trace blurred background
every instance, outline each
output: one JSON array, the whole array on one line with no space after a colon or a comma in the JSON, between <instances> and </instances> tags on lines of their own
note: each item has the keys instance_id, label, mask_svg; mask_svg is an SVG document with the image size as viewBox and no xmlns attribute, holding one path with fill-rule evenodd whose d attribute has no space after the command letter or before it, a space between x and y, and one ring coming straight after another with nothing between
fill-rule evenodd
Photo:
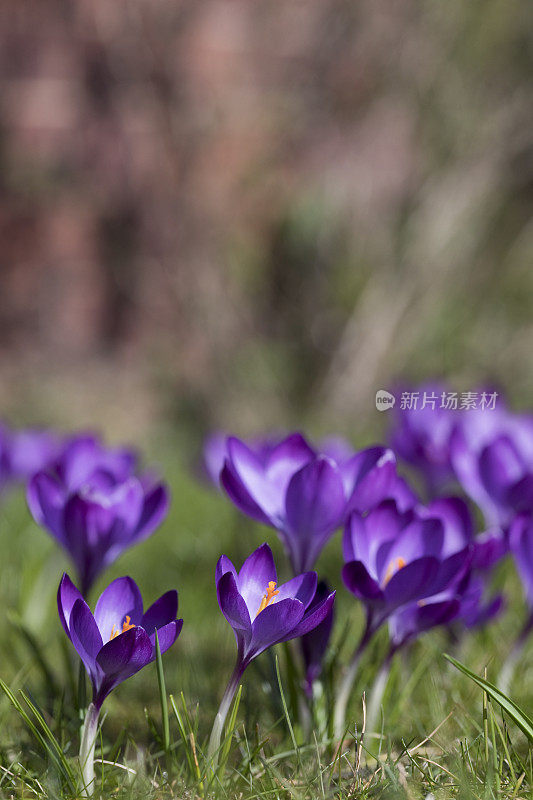
<instances>
[{"instance_id":1,"label":"blurred background","mask_svg":"<svg viewBox=\"0 0 533 800\"><path fill-rule=\"evenodd\" d=\"M486 379L506 388L519 405L531 399L533 384L533 221L532 6L516 0L396 0L312 0L289 2L226 0L76 0L4 0L0 13L0 412L12 422L102 428L115 439L144 440L176 430L192 449L213 426L246 432L293 425L377 438L383 419L375 410L374 392L400 378L449 377L459 390L470 390Z\"/></svg>"}]
</instances>

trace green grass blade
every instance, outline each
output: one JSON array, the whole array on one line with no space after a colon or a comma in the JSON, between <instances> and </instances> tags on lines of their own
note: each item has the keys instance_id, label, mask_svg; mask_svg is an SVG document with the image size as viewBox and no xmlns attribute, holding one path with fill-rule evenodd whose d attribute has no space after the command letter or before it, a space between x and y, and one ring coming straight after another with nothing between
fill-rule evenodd
<instances>
[{"instance_id":1,"label":"green grass blade","mask_svg":"<svg viewBox=\"0 0 533 800\"><path fill-rule=\"evenodd\" d=\"M27 697L21 692L22 698L35 717L37 725L9 687L0 679L0 688L8 698L28 728L57 769L69 785L70 790L75 793L77 789L75 777L70 765L64 754L62 749L49 727L40 713Z\"/></svg>"},{"instance_id":2,"label":"green grass blade","mask_svg":"<svg viewBox=\"0 0 533 800\"><path fill-rule=\"evenodd\" d=\"M472 672L466 667L448 654L444 654L445 658L460 671L476 683L494 701L499 704L502 708L527 737L530 742L533 743L533 722L518 705L494 685Z\"/></svg>"},{"instance_id":3,"label":"green grass blade","mask_svg":"<svg viewBox=\"0 0 533 800\"><path fill-rule=\"evenodd\" d=\"M160 700L162 720L163 730L163 745L165 752L168 756L170 752L170 730L168 708L165 680L160 645L157 630L155 632L156 658L156 665Z\"/></svg>"},{"instance_id":4,"label":"green grass blade","mask_svg":"<svg viewBox=\"0 0 533 800\"><path fill-rule=\"evenodd\" d=\"M281 697L281 699L285 717L291 738L295 752L296 752L298 763L300 763L300 757L299 748L296 740L292 723L289 715L286 701L282 685L279 667L279 660L276 654L275 665L277 679Z\"/></svg>"},{"instance_id":5,"label":"green grass blade","mask_svg":"<svg viewBox=\"0 0 533 800\"><path fill-rule=\"evenodd\" d=\"M223 776L225 768L228 759L236 723L237 715L242 693L242 684L241 684L234 700L230 716L226 728L226 734L220 754L219 761L218 775Z\"/></svg>"}]
</instances>

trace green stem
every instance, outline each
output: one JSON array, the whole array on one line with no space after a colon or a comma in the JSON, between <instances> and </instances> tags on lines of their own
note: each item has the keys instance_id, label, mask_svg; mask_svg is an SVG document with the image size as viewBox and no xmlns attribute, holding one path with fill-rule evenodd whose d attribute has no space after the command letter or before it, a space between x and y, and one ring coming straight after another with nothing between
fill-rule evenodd
<instances>
[{"instance_id":1,"label":"green stem","mask_svg":"<svg viewBox=\"0 0 533 800\"><path fill-rule=\"evenodd\" d=\"M497 681L497 686L504 694L508 694L516 666L522 654L524 647L533 628L533 611L528 617L510 652L503 665Z\"/></svg>"},{"instance_id":2,"label":"green stem","mask_svg":"<svg viewBox=\"0 0 533 800\"><path fill-rule=\"evenodd\" d=\"M98 728L99 709L94 703L90 703L87 709L80 745L79 759L83 782L81 793L82 797L91 797L94 792L94 782L95 778L94 769L94 762L95 746Z\"/></svg>"},{"instance_id":3,"label":"green stem","mask_svg":"<svg viewBox=\"0 0 533 800\"><path fill-rule=\"evenodd\" d=\"M239 653L236 665L227 685L218 711L215 718L208 746L208 760L214 773L218 764L218 757L220 748L221 738L226 718L238 688L241 678L245 668L242 663L242 660Z\"/></svg>"},{"instance_id":4,"label":"green stem","mask_svg":"<svg viewBox=\"0 0 533 800\"><path fill-rule=\"evenodd\" d=\"M359 665L361 657L375 632L379 626L373 624L370 613L367 618L367 622L359 643L348 666L342 681L335 701L334 712L333 730L335 739L339 740L344 736L345 730L345 725L346 711Z\"/></svg>"},{"instance_id":5,"label":"green stem","mask_svg":"<svg viewBox=\"0 0 533 800\"><path fill-rule=\"evenodd\" d=\"M373 684L368 703L367 710L365 732L365 737L369 737L374 733L385 689L388 682L393 657L396 650L391 648L380 669Z\"/></svg>"}]
</instances>

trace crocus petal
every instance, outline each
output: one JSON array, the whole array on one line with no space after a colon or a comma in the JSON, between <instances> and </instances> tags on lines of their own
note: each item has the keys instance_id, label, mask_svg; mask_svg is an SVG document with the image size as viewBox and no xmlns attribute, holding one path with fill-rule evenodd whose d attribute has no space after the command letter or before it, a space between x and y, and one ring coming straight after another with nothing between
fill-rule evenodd
<instances>
[{"instance_id":1,"label":"crocus petal","mask_svg":"<svg viewBox=\"0 0 533 800\"><path fill-rule=\"evenodd\" d=\"M104 674L97 700L100 704L108 693L120 683L135 674L152 660L153 646L146 632L139 626L126 631L105 644L97 655L96 663Z\"/></svg>"},{"instance_id":2,"label":"crocus petal","mask_svg":"<svg viewBox=\"0 0 533 800\"><path fill-rule=\"evenodd\" d=\"M509 545L519 574L521 579L529 606L533 609L533 517L529 514L522 513L516 516L511 525L509 531Z\"/></svg>"},{"instance_id":3,"label":"crocus petal","mask_svg":"<svg viewBox=\"0 0 533 800\"><path fill-rule=\"evenodd\" d=\"M206 438L203 449L203 463L205 471L212 482L215 486L220 486L220 476L227 454L227 434L222 432L215 432Z\"/></svg>"},{"instance_id":4,"label":"crocus petal","mask_svg":"<svg viewBox=\"0 0 533 800\"><path fill-rule=\"evenodd\" d=\"M307 463L317 455L301 433L292 433L273 448L266 459L265 472L268 477L281 491L285 491L292 476Z\"/></svg>"},{"instance_id":5,"label":"crocus petal","mask_svg":"<svg viewBox=\"0 0 533 800\"><path fill-rule=\"evenodd\" d=\"M104 642L108 642L113 632L120 632L126 616L130 617L131 624L140 626L143 614L143 603L140 591L135 582L129 577L122 577L113 581L103 592L97 602L94 616Z\"/></svg>"},{"instance_id":6,"label":"crocus petal","mask_svg":"<svg viewBox=\"0 0 533 800\"><path fill-rule=\"evenodd\" d=\"M276 603L286 598L298 599L303 604L306 609L315 597L317 586L317 574L314 572L308 572L297 576L277 588L279 593L276 597Z\"/></svg>"},{"instance_id":7,"label":"crocus petal","mask_svg":"<svg viewBox=\"0 0 533 800\"><path fill-rule=\"evenodd\" d=\"M306 635L322 623L331 612L333 608L336 592L334 591L320 603L307 612L296 626L285 639L294 638Z\"/></svg>"},{"instance_id":8,"label":"crocus petal","mask_svg":"<svg viewBox=\"0 0 533 800\"><path fill-rule=\"evenodd\" d=\"M102 647L102 638L90 609L83 599L77 599L71 611L69 625L69 636L77 652L84 664L91 677L93 684L97 683L98 677L98 671L96 667L96 658Z\"/></svg>"},{"instance_id":9,"label":"crocus petal","mask_svg":"<svg viewBox=\"0 0 533 800\"><path fill-rule=\"evenodd\" d=\"M263 597L270 582L277 582L276 569L270 547L265 542L251 554L244 562L238 576L238 589L246 604L251 618L257 613Z\"/></svg>"},{"instance_id":10,"label":"crocus petal","mask_svg":"<svg viewBox=\"0 0 533 800\"><path fill-rule=\"evenodd\" d=\"M70 637L70 633L69 626L72 609L77 599L83 600L82 595L71 580L67 573L64 572L58 588L57 598L58 610L61 623L68 637Z\"/></svg>"},{"instance_id":11,"label":"crocus petal","mask_svg":"<svg viewBox=\"0 0 533 800\"><path fill-rule=\"evenodd\" d=\"M82 585L82 590L85 595L96 577L103 567L106 548L103 544L103 532L109 533L114 520L112 512L103 509L77 495L73 495L69 499L63 509L64 544L76 566Z\"/></svg>"},{"instance_id":12,"label":"crocus petal","mask_svg":"<svg viewBox=\"0 0 533 800\"><path fill-rule=\"evenodd\" d=\"M253 513L255 506L259 509L260 513L269 524L272 519L279 517L282 507L284 488L266 477L264 466L260 458L248 447L241 441L235 437L228 437L228 455L221 477L222 484L234 502L253 517L263 521ZM231 492L236 493L234 497Z\"/></svg>"},{"instance_id":13,"label":"crocus petal","mask_svg":"<svg viewBox=\"0 0 533 800\"><path fill-rule=\"evenodd\" d=\"M27 490L27 500L30 511L37 523L44 526L63 543L64 539L61 524L63 508L65 501L65 490L54 478L46 473L42 472L36 474L29 482Z\"/></svg>"},{"instance_id":14,"label":"crocus petal","mask_svg":"<svg viewBox=\"0 0 533 800\"><path fill-rule=\"evenodd\" d=\"M533 474L527 474L511 486L509 488L505 496L505 502L511 509L518 512L530 510L533 506Z\"/></svg>"},{"instance_id":15,"label":"crocus petal","mask_svg":"<svg viewBox=\"0 0 533 800\"><path fill-rule=\"evenodd\" d=\"M387 583L383 590L386 602L391 607L396 607L428 596L433 593L432 586L438 573L439 563L436 558L429 556L417 559L397 571Z\"/></svg>"},{"instance_id":16,"label":"crocus petal","mask_svg":"<svg viewBox=\"0 0 533 800\"><path fill-rule=\"evenodd\" d=\"M215 574L215 581L217 584L224 573L231 572L237 581L238 577L237 572L232 562L226 555L222 555L219 559L217 563Z\"/></svg>"},{"instance_id":17,"label":"crocus petal","mask_svg":"<svg viewBox=\"0 0 533 800\"><path fill-rule=\"evenodd\" d=\"M391 490L397 478L396 469L396 460L394 454L390 449L382 448L370 448L355 456L360 459L352 465L354 473L352 477L352 485L348 487L345 477L345 486L347 487L348 501L346 513L353 511L366 512L380 502L390 496Z\"/></svg>"},{"instance_id":18,"label":"crocus petal","mask_svg":"<svg viewBox=\"0 0 533 800\"><path fill-rule=\"evenodd\" d=\"M349 591L357 597L364 601L380 602L383 598L383 593L378 583L369 574L364 564L359 561L354 561L346 563L342 570L342 579Z\"/></svg>"},{"instance_id":19,"label":"crocus petal","mask_svg":"<svg viewBox=\"0 0 533 800\"><path fill-rule=\"evenodd\" d=\"M480 453L479 464L480 475L485 487L489 493L498 500L504 499L507 488L522 477L524 470L522 462L512 442L506 437L500 437L493 442L486 446Z\"/></svg>"},{"instance_id":20,"label":"crocus petal","mask_svg":"<svg viewBox=\"0 0 533 800\"><path fill-rule=\"evenodd\" d=\"M172 621L165 625L157 629L157 634L161 651L162 654L167 651L177 639L181 631L183 624L183 619ZM155 641L155 629L150 636L150 640L153 648L152 655L152 660L156 658Z\"/></svg>"},{"instance_id":21,"label":"crocus petal","mask_svg":"<svg viewBox=\"0 0 533 800\"><path fill-rule=\"evenodd\" d=\"M315 627L301 638L300 643L305 665L306 692L311 695L313 682L318 679L322 669L323 660L330 640L334 619L334 607L332 606L322 621ZM319 582L314 599L306 612L306 616L313 612L331 593L330 589L324 581Z\"/></svg>"},{"instance_id":22,"label":"crocus petal","mask_svg":"<svg viewBox=\"0 0 533 800\"><path fill-rule=\"evenodd\" d=\"M361 557L366 559L368 552L368 544L366 534L364 518L355 511L349 516L343 532L342 545L343 557L346 562L358 559L358 553L362 551Z\"/></svg>"},{"instance_id":23,"label":"crocus petal","mask_svg":"<svg viewBox=\"0 0 533 800\"><path fill-rule=\"evenodd\" d=\"M434 580L434 587L432 587L432 593L437 594L444 591L453 583L457 583L471 566L472 557L473 553L470 547L467 547L462 550L450 556L442 561L437 574Z\"/></svg>"},{"instance_id":24,"label":"crocus petal","mask_svg":"<svg viewBox=\"0 0 533 800\"><path fill-rule=\"evenodd\" d=\"M340 525L345 505L345 496L341 476L335 464L325 457L321 456L303 467L293 475L288 485L285 501L285 509L288 526L287 537L287 546L289 547L294 570L298 572L311 568L326 542Z\"/></svg>"},{"instance_id":25,"label":"crocus petal","mask_svg":"<svg viewBox=\"0 0 533 800\"><path fill-rule=\"evenodd\" d=\"M391 639L395 646L402 646L409 640L414 638L424 632L441 625L447 624L457 617L461 609L460 601L456 598L452 598L422 605L414 604L404 607L390 617L389 624Z\"/></svg>"},{"instance_id":26,"label":"crocus petal","mask_svg":"<svg viewBox=\"0 0 533 800\"><path fill-rule=\"evenodd\" d=\"M288 598L268 606L256 616L252 624L252 634L250 642L245 651L245 656L249 659L254 658L270 646L283 640L297 625L304 613L304 605L298 600Z\"/></svg>"},{"instance_id":27,"label":"crocus petal","mask_svg":"<svg viewBox=\"0 0 533 800\"><path fill-rule=\"evenodd\" d=\"M245 602L238 590L235 579L232 573L225 573L217 584L217 595L220 608L222 612L236 633L238 632L246 636L250 633L251 627L250 615Z\"/></svg>"},{"instance_id":28,"label":"crocus petal","mask_svg":"<svg viewBox=\"0 0 533 800\"><path fill-rule=\"evenodd\" d=\"M473 549L472 568L475 570L490 570L508 551L508 541L502 528L496 528L485 532L477 536L473 542Z\"/></svg>"},{"instance_id":29,"label":"crocus petal","mask_svg":"<svg viewBox=\"0 0 533 800\"><path fill-rule=\"evenodd\" d=\"M156 628L160 628L175 620L177 615L178 607L178 594L176 590L170 590L164 594L150 606L143 616L140 624L146 631L150 637Z\"/></svg>"},{"instance_id":30,"label":"crocus petal","mask_svg":"<svg viewBox=\"0 0 533 800\"><path fill-rule=\"evenodd\" d=\"M252 496L241 480L236 470L227 459L220 476L220 482L222 487L226 492L234 504L244 513L253 519L268 525L272 525L271 519Z\"/></svg>"},{"instance_id":31,"label":"crocus petal","mask_svg":"<svg viewBox=\"0 0 533 800\"><path fill-rule=\"evenodd\" d=\"M406 526L399 536L393 543L391 547L383 546L379 549L376 558L377 573L381 583L392 576L390 574L391 568L395 570L397 565L405 565L423 556L433 556L437 558L441 557L444 535L444 527L439 519L415 519L412 523Z\"/></svg>"},{"instance_id":32,"label":"crocus petal","mask_svg":"<svg viewBox=\"0 0 533 800\"><path fill-rule=\"evenodd\" d=\"M438 517L444 524L444 539L442 555L446 557L464 548L473 539L473 520L467 505L464 500L458 497L438 498L428 505L426 515Z\"/></svg>"},{"instance_id":33,"label":"crocus petal","mask_svg":"<svg viewBox=\"0 0 533 800\"><path fill-rule=\"evenodd\" d=\"M160 483L145 496L141 514L134 536L135 541L139 541L148 537L161 523L165 517L168 511L170 501L168 487Z\"/></svg>"}]
</instances>

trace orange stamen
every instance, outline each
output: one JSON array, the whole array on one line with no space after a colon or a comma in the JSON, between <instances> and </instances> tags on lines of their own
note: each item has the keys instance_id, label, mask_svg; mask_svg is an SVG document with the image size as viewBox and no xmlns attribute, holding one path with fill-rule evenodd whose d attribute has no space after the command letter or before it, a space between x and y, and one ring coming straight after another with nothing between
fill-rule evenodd
<instances>
[{"instance_id":1,"label":"orange stamen","mask_svg":"<svg viewBox=\"0 0 533 800\"><path fill-rule=\"evenodd\" d=\"M134 624L131 624L131 618L127 615L124 622L122 626L122 631L115 630L115 625L113 625L110 638L110 641L119 635L119 634L136 627Z\"/></svg>"},{"instance_id":2,"label":"orange stamen","mask_svg":"<svg viewBox=\"0 0 533 800\"><path fill-rule=\"evenodd\" d=\"M387 568L385 576L383 583L383 586L386 586L396 572L403 568L406 564L405 560L401 557L397 557L396 559L391 560Z\"/></svg>"},{"instance_id":3,"label":"orange stamen","mask_svg":"<svg viewBox=\"0 0 533 800\"><path fill-rule=\"evenodd\" d=\"M275 596L279 594L279 590L276 589L276 582L270 581L267 588L266 592L261 601L261 603L256 615L256 616L264 610L269 604Z\"/></svg>"}]
</instances>

